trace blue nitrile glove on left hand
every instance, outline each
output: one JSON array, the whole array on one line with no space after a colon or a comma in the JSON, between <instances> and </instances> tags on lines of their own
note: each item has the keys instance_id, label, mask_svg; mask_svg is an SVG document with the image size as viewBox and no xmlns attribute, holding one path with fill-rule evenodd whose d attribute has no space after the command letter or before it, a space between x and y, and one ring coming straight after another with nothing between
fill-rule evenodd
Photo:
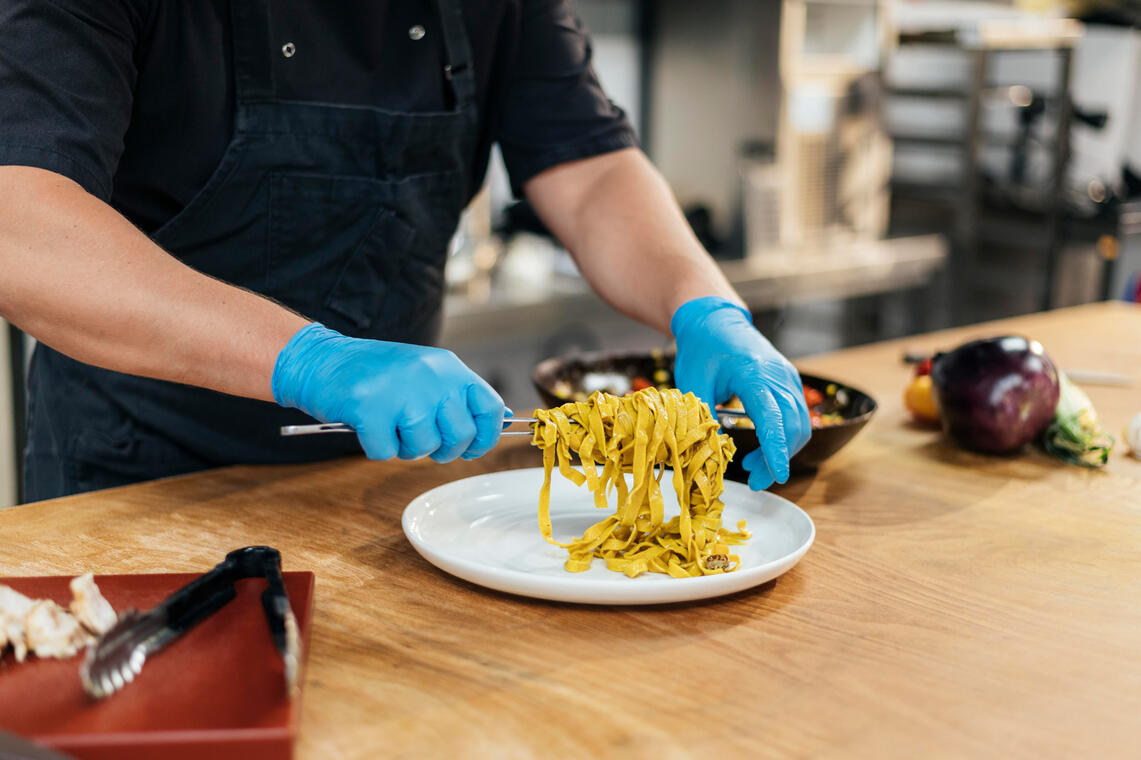
<instances>
[{"instance_id":1,"label":"blue nitrile glove on left hand","mask_svg":"<svg viewBox=\"0 0 1141 760\"><path fill-rule=\"evenodd\" d=\"M749 474L748 483L753 490L762 490L777 482L784 483L789 478L789 459L807 443L811 434L811 423L798 371L753 325L750 313L739 305L720 297L703 297L686 302L672 315L671 326L677 348L674 371L676 386L684 392L692 392L712 407L737 395L757 430L761 448L743 455L742 465Z\"/></svg>"},{"instance_id":2,"label":"blue nitrile glove on left hand","mask_svg":"<svg viewBox=\"0 0 1141 760\"><path fill-rule=\"evenodd\" d=\"M315 322L299 330L278 355L272 378L273 397L280 405L300 409L321 421L345 423L355 430L367 456L373 459L414 459L427 456L438 462L477 458L492 448L498 440L505 414L504 402L492 388L448 350L417 345L346 337Z\"/></svg>"}]
</instances>

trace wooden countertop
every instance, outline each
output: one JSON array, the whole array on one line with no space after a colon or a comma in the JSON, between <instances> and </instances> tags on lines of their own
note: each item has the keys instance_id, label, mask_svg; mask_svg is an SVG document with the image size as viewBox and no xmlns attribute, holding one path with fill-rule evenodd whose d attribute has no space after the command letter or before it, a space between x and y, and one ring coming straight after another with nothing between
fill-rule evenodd
<instances>
[{"instance_id":1,"label":"wooden countertop","mask_svg":"<svg viewBox=\"0 0 1141 760\"><path fill-rule=\"evenodd\" d=\"M777 491L805 508L817 524L817 542L797 568L757 590L710 602L653 608L586 607L529 600L484 590L439 572L415 554L399 529L401 508L425 488L484 471L534 465L539 460L527 446L507 443L481 461L448 465L343 461L305 466L239 467L0 511L0 566L5 574L204 571L237 546L264 543L281 548L288 568L317 572L316 606L298 759L461 757L518 758L595 757L721 758L792 757L1122 757L1136 753L1141 691L1141 463L1117 448L1104 472L1067 467L1034 450L1016 458L990 458L963 452L907 421L899 399L909 371L899 361L902 347L946 348L967 337L1015 331L1038 337L1062 367L1131 374L1135 387L1086 387L1107 426L1114 434L1141 405L1141 307L1105 303L833 353L799 362L805 370L839 377L876 395L882 408L865 431L814 476L798 477Z\"/></svg>"}]
</instances>

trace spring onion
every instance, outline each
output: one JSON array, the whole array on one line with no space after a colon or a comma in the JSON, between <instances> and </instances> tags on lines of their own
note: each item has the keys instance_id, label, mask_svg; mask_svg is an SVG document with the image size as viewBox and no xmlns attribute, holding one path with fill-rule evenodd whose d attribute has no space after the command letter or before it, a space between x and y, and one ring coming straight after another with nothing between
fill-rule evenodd
<instances>
[{"instance_id":1,"label":"spring onion","mask_svg":"<svg viewBox=\"0 0 1141 760\"><path fill-rule=\"evenodd\" d=\"M1115 440L1098 427L1097 415L1089 396L1072 382L1063 372L1059 371L1060 389L1059 400L1052 420L1045 432L1044 443L1048 452L1068 463L1096 469L1105 465Z\"/></svg>"}]
</instances>

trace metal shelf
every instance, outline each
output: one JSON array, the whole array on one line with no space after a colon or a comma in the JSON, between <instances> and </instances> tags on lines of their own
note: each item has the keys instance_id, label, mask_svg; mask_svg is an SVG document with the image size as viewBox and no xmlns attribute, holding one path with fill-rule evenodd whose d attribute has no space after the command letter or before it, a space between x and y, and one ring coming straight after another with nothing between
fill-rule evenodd
<instances>
[{"instance_id":1,"label":"metal shelf","mask_svg":"<svg viewBox=\"0 0 1141 760\"><path fill-rule=\"evenodd\" d=\"M946 147L961 148L965 146L968 139L967 135L941 134L924 135L920 134L893 134L889 135L895 144L907 147ZM991 132L977 135L980 144L989 146L1014 147L1017 143L1017 136ZM1052 141L1039 138L1034 138L1033 145L1041 148L1052 149Z\"/></svg>"},{"instance_id":2,"label":"metal shelf","mask_svg":"<svg viewBox=\"0 0 1141 760\"><path fill-rule=\"evenodd\" d=\"M931 234L884 240L856 241L813 249L773 250L742 260L719 262L728 279L753 310L776 308L793 302L835 298L839 299L905 289L926 284L947 258L947 244L943 236ZM562 281L559 288L493 287L487 298L479 300L460 294L448 294L445 304L445 315L440 343L448 347L510 333L522 341L521 331L537 336L568 323L613 312L578 278L570 286Z\"/></svg>"},{"instance_id":3,"label":"metal shelf","mask_svg":"<svg viewBox=\"0 0 1141 760\"><path fill-rule=\"evenodd\" d=\"M905 87L901 88L891 87L886 88L886 94L890 96L924 98L965 99L970 97L970 93L964 89L960 90L937 88L915 88Z\"/></svg>"}]
</instances>

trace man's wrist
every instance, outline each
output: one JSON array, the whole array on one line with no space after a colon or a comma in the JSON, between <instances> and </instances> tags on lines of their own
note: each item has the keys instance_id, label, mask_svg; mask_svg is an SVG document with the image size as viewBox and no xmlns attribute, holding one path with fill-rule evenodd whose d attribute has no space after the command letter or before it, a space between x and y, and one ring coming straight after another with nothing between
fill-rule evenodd
<instances>
[{"instance_id":1,"label":"man's wrist","mask_svg":"<svg viewBox=\"0 0 1141 760\"><path fill-rule=\"evenodd\" d=\"M307 365L312 364L313 355L318 345L332 338L341 337L339 333L329 329L317 322L312 322L299 329L278 354L271 379L271 386L274 399L281 406L304 409L307 413L302 399L304 382L303 374Z\"/></svg>"},{"instance_id":2,"label":"man's wrist","mask_svg":"<svg viewBox=\"0 0 1141 760\"><path fill-rule=\"evenodd\" d=\"M752 315L745 307L738 302L721 296L705 296L688 300L675 310L670 323L671 334L676 338L691 326L705 319L708 315L723 310L731 310L740 314L751 326L752 322Z\"/></svg>"}]
</instances>

